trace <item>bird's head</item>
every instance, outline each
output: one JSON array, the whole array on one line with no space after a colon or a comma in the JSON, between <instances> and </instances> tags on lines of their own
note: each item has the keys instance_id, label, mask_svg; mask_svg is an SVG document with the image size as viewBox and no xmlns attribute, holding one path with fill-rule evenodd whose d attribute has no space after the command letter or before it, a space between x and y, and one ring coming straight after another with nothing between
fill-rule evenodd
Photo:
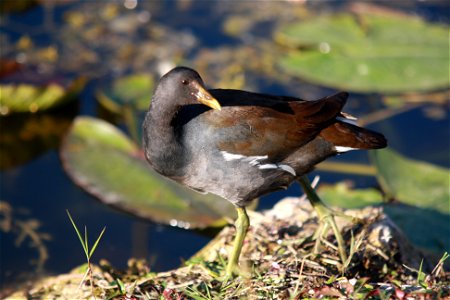
<instances>
[{"instance_id":1,"label":"bird's head","mask_svg":"<svg viewBox=\"0 0 450 300\"><path fill-rule=\"evenodd\" d=\"M195 70L185 67L176 67L164 75L160 80L158 84L157 91L158 92L170 93L172 99L177 103L174 104L182 106L189 104L195 104L200 103L217 110L221 110L221 105L207 90L200 75Z\"/></svg>"}]
</instances>

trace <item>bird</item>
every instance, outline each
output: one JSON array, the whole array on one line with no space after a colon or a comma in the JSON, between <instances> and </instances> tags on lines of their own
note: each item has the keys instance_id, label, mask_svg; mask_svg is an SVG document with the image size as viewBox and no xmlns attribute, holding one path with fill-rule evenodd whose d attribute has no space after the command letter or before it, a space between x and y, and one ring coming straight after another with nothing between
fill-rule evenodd
<instances>
[{"instance_id":1,"label":"bird","mask_svg":"<svg viewBox=\"0 0 450 300\"><path fill-rule=\"evenodd\" d=\"M314 192L306 176L320 162L329 157L355 149L379 149L387 146L386 138L381 134L355 125L354 118L342 111L349 93L343 92L316 100L307 101L295 97L272 95L233 89L207 89L198 72L188 67L177 66L161 77L155 88L150 105L142 124L142 146L147 161L156 172L198 192L215 194L229 201L235 206L237 213L235 238L225 271L225 279L239 274L239 257L249 224L246 207L254 199L277 190L285 189L295 181L299 181L319 215L323 217L332 216L327 207ZM341 234L337 231L338 243L342 244ZM345 259L345 253L340 256Z\"/></svg>"}]
</instances>

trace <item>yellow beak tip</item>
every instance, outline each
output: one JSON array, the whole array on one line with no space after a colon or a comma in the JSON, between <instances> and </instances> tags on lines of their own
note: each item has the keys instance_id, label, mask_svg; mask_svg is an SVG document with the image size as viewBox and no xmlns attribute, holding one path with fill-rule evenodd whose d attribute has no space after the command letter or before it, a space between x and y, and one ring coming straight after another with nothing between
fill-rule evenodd
<instances>
[{"instance_id":1,"label":"yellow beak tip","mask_svg":"<svg viewBox=\"0 0 450 300\"><path fill-rule=\"evenodd\" d=\"M217 110L221 110L221 106L217 99L216 99L201 85L197 82L196 82L194 86L196 87L197 91L198 92L192 93L195 96L199 102L213 109Z\"/></svg>"}]
</instances>

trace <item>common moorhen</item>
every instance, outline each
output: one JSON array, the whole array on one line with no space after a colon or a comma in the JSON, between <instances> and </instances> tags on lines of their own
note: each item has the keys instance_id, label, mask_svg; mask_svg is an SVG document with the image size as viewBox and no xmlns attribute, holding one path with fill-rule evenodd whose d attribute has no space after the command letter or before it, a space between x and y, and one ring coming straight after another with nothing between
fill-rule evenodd
<instances>
[{"instance_id":1,"label":"common moorhen","mask_svg":"<svg viewBox=\"0 0 450 300\"><path fill-rule=\"evenodd\" d=\"M331 156L354 149L374 149L386 147L386 140L383 135L354 125L350 117L341 111L349 94L343 92L314 101L308 101L286 96L276 96L229 89L215 89L207 90L200 76L196 71L186 67L176 67L163 76L156 87L149 110L143 123L143 145L146 158L152 167L159 173L199 192L216 194L226 199L235 205L238 213L235 242L226 270L226 277L236 272L240 253L249 222L245 208L253 199L270 192L288 187L295 180L299 180L320 216L328 216L324 205L314 193L304 174L312 170L316 164Z\"/></svg>"}]
</instances>

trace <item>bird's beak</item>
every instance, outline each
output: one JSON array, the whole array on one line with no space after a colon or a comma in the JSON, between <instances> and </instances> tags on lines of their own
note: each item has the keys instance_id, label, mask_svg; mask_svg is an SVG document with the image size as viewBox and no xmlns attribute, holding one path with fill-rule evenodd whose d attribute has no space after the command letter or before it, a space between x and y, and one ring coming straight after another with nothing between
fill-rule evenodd
<instances>
[{"instance_id":1,"label":"bird's beak","mask_svg":"<svg viewBox=\"0 0 450 300\"><path fill-rule=\"evenodd\" d=\"M221 110L221 106L219 102L199 83L195 81L192 84L196 91L191 94L201 103L216 110Z\"/></svg>"}]
</instances>

